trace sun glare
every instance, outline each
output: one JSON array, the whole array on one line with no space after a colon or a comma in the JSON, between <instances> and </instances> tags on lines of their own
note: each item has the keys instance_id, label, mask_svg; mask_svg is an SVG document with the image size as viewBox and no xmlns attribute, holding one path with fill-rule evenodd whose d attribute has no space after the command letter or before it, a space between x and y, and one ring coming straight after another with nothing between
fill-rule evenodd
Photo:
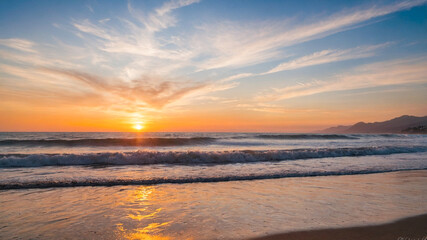
<instances>
[{"instance_id":1,"label":"sun glare","mask_svg":"<svg viewBox=\"0 0 427 240\"><path fill-rule=\"evenodd\" d=\"M135 124L133 127L134 129L139 131L143 129L143 126L140 124Z\"/></svg>"}]
</instances>

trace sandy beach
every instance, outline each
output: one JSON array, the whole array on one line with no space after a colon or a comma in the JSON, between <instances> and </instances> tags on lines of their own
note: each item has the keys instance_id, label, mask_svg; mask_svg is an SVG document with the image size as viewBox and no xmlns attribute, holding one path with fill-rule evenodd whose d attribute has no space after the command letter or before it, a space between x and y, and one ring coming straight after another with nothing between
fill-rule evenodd
<instances>
[{"instance_id":1,"label":"sandy beach","mask_svg":"<svg viewBox=\"0 0 427 240\"><path fill-rule=\"evenodd\" d=\"M292 232L267 236L263 237L253 238L250 240L280 240L284 239L289 240L304 240L308 239L313 240L343 240L341 239L352 240L368 239L377 240L389 240L393 239L398 240L423 240L427 239L427 214L420 215L406 218L386 224L366 226L343 228L335 228Z\"/></svg>"},{"instance_id":2,"label":"sandy beach","mask_svg":"<svg viewBox=\"0 0 427 240\"><path fill-rule=\"evenodd\" d=\"M408 237L401 240L421 239L426 232L427 219L426 215L391 223L391 221L427 213L425 201L427 194L427 170L338 176L303 177L246 181L236 181L212 183L168 184L145 186L77 187L36 189L0 190L0 239L59 239L74 239L78 238L95 239L246 239L267 236L259 239L398 239L398 237ZM106 174L104 167L91 170ZM352 226L374 226L355 228ZM282 235L273 234L287 233Z\"/></svg>"}]
</instances>

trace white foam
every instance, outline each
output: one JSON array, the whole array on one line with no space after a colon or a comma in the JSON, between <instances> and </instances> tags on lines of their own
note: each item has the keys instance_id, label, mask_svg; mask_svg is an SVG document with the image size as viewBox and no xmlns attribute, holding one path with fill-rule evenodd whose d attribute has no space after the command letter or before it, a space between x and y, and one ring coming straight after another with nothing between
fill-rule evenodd
<instances>
[{"instance_id":1,"label":"white foam","mask_svg":"<svg viewBox=\"0 0 427 240\"><path fill-rule=\"evenodd\" d=\"M139 165L162 164L186 164L190 165L205 164L219 164L242 163L260 162L292 160L317 158L355 156L384 155L404 153L427 152L427 146L383 146L381 147L341 148L298 149L288 150L276 150L236 151L170 151L166 152L154 151L139 151L131 152L99 153L69 154L6 154L0 155L0 168L19 167L67 166L78 165L95 165L99 164L108 165Z\"/></svg>"}]
</instances>

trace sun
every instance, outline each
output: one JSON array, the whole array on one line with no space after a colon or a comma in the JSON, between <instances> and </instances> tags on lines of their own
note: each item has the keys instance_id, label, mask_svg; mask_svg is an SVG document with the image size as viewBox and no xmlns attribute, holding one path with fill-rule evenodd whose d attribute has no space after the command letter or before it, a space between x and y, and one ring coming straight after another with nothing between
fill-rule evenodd
<instances>
[{"instance_id":1,"label":"sun","mask_svg":"<svg viewBox=\"0 0 427 240\"><path fill-rule=\"evenodd\" d=\"M133 127L134 129L139 131L143 129L144 127L140 124L135 124Z\"/></svg>"}]
</instances>

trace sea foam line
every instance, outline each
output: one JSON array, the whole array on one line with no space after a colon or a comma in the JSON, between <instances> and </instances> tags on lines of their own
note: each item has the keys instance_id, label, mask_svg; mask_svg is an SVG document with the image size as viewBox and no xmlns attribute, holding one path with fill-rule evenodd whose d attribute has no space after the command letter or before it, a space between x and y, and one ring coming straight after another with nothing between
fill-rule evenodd
<instances>
[{"instance_id":1,"label":"sea foam line","mask_svg":"<svg viewBox=\"0 0 427 240\"><path fill-rule=\"evenodd\" d=\"M383 146L381 147L338 148L293 149L291 150L246 150L224 151L212 151L208 152L202 151L147 151L94 153L72 154L0 154L0 168L19 167L67 166L80 165L139 165L162 164L182 164L187 165L210 164L221 164L244 163L307 159L318 158L358 156L381 155L387 155L401 153L427 152L427 146Z\"/></svg>"},{"instance_id":2,"label":"sea foam line","mask_svg":"<svg viewBox=\"0 0 427 240\"><path fill-rule=\"evenodd\" d=\"M267 174L253 175L231 176L207 177L174 178L137 179L77 179L79 180L72 179L68 180L64 179L60 180L40 180L29 182L0 182L0 190L22 189L45 188L83 187L88 186L96 187L99 186L115 186L138 185L148 185L171 184L205 183L236 181L241 181L260 180L286 178L305 177L334 176L368 174L415 170L427 170L427 168L419 168L415 169L394 169L372 170L358 170L336 171L325 171L297 173L287 173Z\"/></svg>"}]
</instances>

